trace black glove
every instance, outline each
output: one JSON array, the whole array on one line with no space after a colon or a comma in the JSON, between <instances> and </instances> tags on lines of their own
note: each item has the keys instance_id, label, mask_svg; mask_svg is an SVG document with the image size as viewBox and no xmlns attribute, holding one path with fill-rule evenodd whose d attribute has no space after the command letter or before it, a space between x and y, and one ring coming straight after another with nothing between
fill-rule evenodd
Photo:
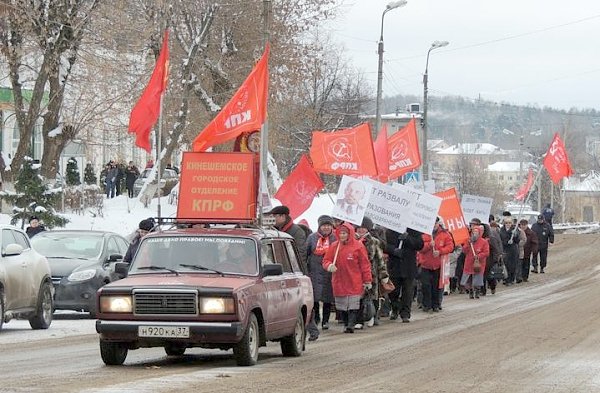
<instances>
[{"instance_id":1,"label":"black glove","mask_svg":"<svg viewBox=\"0 0 600 393\"><path fill-rule=\"evenodd\" d=\"M392 253L394 256L400 258L402 255L402 250L399 248L395 248Z\"/></svg>"},{"instance_id":2,"label":"black glove","mask_svg":"<svg viewBox=\"0 0 600 393\"><path fill-rule=\"evenodd\" d=\"M402 241L407 239L408 238L408 234L406 233L400 233L398 236L398 241Z\"/></svg>"}]
</instances>

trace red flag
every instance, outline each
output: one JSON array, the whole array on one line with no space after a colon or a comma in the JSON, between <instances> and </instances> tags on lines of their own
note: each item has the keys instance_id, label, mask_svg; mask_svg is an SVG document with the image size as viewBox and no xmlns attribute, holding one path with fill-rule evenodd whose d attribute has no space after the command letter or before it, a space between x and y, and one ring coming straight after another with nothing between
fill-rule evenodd
<instances>
[{"instance_id":1,"label":"red flag","mask_svg":"<svg viewBox=\"0 0 600 393\"><path fill-rule=\"evenodd\" d=\"M377 170L373 148L373 142L371 136L370 126L365 122L355 127L332 132L313 131L310 155L316 172L338 175L373 176L377 176Z\"/></svg>"},{"instance_id":2,"label":"red flag","mask_svg":"<svg viewBox=\"0 0 600 393\"><path fill-rule=\"evenodd\" d=\"M556 133L543 161L543 165L547 170L552 181L556 184L564 177L568 177L574 173L566 153L565 147L563 142L560 138L558 133Z\"/></svg>"},{"instance_id":3,"label":"red flag","mask_svg":"<svg viewBox=\"0 0 600 393\"><path fill-rule=\"evenodd\" d=\"M168 43L169 31L166 29L161 49L155 68L147 85L143 93L131 112L128 129L130 133L136 133L136 145L150 153L151 149L149 136L152 128L156 123L160 113L161 96L166 89L168 77L169 53Z\"/></svg>"},{"instance_id":4,"label":"red flag","mask_svg":"<svg viewBox=\"0 0 600 393\"><path fill-rule=\"evenodd\" d=\"M289 175L274 196L277 199L284 205L289 207L290 211L290 216L294 219L298 217L310 207L313 200L317 193L324 188L324 184L318 175L314 170L307 156L303 155L295 169Z\"/></svg>"},{"instance_id":5,"label":"red flag","mask_svg":"<svg viewBox=\"0 0 600 393\"><path fill-rule=\"evenodd\" d=\"M379 181L383 183L387 183L389 179L388 150L388 146L387 125L384 125L382 129L381 129L373 146L375 155L377 170L378 174L376 178Z\"/></svg>"},{"instance_id":6,"label":"red flag","mask_svg":"<svg viewBox=\"0 0 600 393\"><path fill-rule=\"evenodd\" d=\"M399 131L390 137L388 143L389 177L392 179L397 178L410 171L421 166L421 160L415 121L414 117L408 124Z\"/></svg>"},{"instance_id":7,"label":"red flag","mask_svg":"<svg viewBox=\"0 0 600 393\"><path fill-rule=\"evenodd\" d=\"M266 118L269 77L268 70L269 44L267 45L262 56L249 75L230 100L217 115L200 133L194 140L192 147L193 151L204 151L210 147L236 138L243 133L260 129Z\"/></svg>"},{"instance_id":8,"label":"red flag","mask_svg":"<svg viewBox=\"0 0 600 393\"><path fill-rule=\"evenodd\" d=\"M529 192L532 186L534 181L533 172L532 168L529 168L528 175L525 185L524 183L517 192L515 196L516 201L517 200L524 200Z\"/></svg>"}]
</instances>

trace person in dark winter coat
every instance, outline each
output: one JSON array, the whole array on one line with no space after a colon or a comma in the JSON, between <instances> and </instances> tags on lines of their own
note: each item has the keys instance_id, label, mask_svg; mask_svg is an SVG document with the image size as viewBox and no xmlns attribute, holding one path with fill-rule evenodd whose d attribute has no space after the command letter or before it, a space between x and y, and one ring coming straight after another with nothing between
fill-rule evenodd
<instances>
[{"instance_id":1,"label":"person in dark winter coat","mask_svg":"<svg viewBox=\"0 0 600 393\"><path fill-rule=\"evenodd\" d=\"M548 202L542 211L542 214L546 223L549 224L552 228L552 221L555 214L554 211L551 206Z\"/></svg>"},{"instance_id":2,"label":"person in dark winter coat","mask_svg":"<svg viewBox=\"0 0 600 393\"><path fill-rule=\"evenodd\" d=\"M484 225L484 229L483 238L488 240L489 246L489 255L486 262L486 269L484 279L484 284L481 290L481 295L485 296L487 293L487 287L489 287L492 294L495 294L497 282L495 278L490 278L490 271L493 265L502 263L502 253L503 255L502 241L500 235L500 229L494 219L491 219L489 225Z\"/></svg>"},{"instance_id":3,"label":"person in dark winter coat","mask_svg":"<svg viewBox=\"0 0 600 393\"><path fill-rule=\"evenodd\" d=\"M118 173L118 169L114 161L111 160L107 165L106 180L105 178L106 186L106 190L107 198L113 198L115 195L116 184Z\"/></svg>"},{"instance_id":4,"label":"person in dark winter coat","mask_svg":"<svg viewBox=\"0 0 600 393\"><path fill-rule=\"evenodd\" d=\"M386 238L385 253L389 255L388 267L388 271L395 288L389 295L392 307L390 319L395 320L400 315L402 322L406 323L410 321L412 303L414 291L414 283L417 273L416 256L418 251L422 249L424 245L421 233L412 229L408 229L406 233L400 233L390 230L386 230Z\"/></svg>"},{"instance_id":5,"label":"person in dark winter coat","mask_svg":"<svg viewBox=\"0 0 600 393\"><path fill-rule=\"evenodd\" d=\"M140 173L138 169L134 164L133 161L130 161L128 166L125 169L125 175L126 187L128 192L128 196L129 198L133 198L134 197L133 192L134 194L133 189L135 180L139 177Z\"/></svg>"},{"instance_id":6,"label":"person in dark winter coat","mask_svg":"<svg viewBox=\"0 0 600 393\"><path fill-rule=\"evenodd\" d=\"M315 322L318 324L320 320L320 302L323 302L322 319L322 329L325 330L329 329L329 322L331 307L334 301L331 279L332 274L323 269L322 262L324 255L336 238L333 232L333 221L331 216L323 215L318 218L318 230L308 236L307 243L307 265L308 271L313 287Z\"/></svg>"},{"instance_id":7,"label":"person in dark winter coat","mask_svg":"<svg viewBox=\"0 0 600 393\"><path fill-rule=\"evenodd\" d=\"M275 221L275 227L279 230L287 233L293 237L299 254L299 260L305 263L306 259L306 233L301 227L293 222L290 215L290 209L286 206L275 206L268 214L274 215Z\"/></svg>"},{"instance_id":8,"label":"person in dark winter coat","mask_svg":"<svg viewBox=\"0 0 600 393\"><path fill-rule=\"evenodd\" d=\"M145 219L140 221L136 235L133 239L124 257L123 258L123 262L131 263L131 262L137 251L139 247L141 240L152 230L154 226L154 222L150 219Z\"/></svg>"},{"instance_id":9,"label":"person in dark winter coat","mask_svg":"<svg viewBox=\"0 0 600 393\"><path fill-rule=\"evenodd\" d=\"M526 241L524 245L524 250L522 268L522 279L525 283L528 281L530 265L531 263L531 255L537 254L538 246L538 242L537 235L529 227L527 219L522 219L519 223L520 228L522 229L526 237Z\"/></svg>"},{"instance_id":10,"label":"person in dark winter coat","mask_svg":"<svg viewBox=\"0 0 600 393\"><path fill-rule=\"evenodd\" d=\"M503 221L503 225L500 231L503 249L504 263L507 270L507 277L503 284L509 286L514 284L516 277L517 260L519 257L519 243L520 239L519 232L515 225L511 216L506 216Z\"/></svg>"},{"instance_id":11,"label":"person in dark winter coat","mask_svg":"<svg viewBox=\"0 0 600 393\"><path fill-rule=\"evenodd\" d=\"M38 217L36 216L31 216L29 220L29 226L26 230L26 234L31 238L37 234L46 230L43 224L41 224Z\"/></svg>"},{"instance_id":12,"label":"person in dark winter coat","mask_svg":"<svg viewBox=\"0 0 600 393\"><path fill-rule=\"evenodd\" d=\"M533 224L531 229L536 234L538 241L538 252L533 254L532 262L533 268L530 272L538 273L538 254L539 258L540 273L544 273L547 265L547 256L549 243L554 243L554 234L552 226L545 222L545 219L543 215L539 215L536 223Z\"/></svg>"}]
</instances>

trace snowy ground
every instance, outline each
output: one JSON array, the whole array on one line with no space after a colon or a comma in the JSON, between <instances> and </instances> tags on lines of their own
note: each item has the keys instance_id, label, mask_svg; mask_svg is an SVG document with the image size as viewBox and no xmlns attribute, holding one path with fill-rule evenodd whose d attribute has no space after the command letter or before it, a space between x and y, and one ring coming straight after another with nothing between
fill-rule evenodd
<instances>
[{"instance_id":1,"label":"snowy ground","mask_svg":"<svg viewBox=\"0 0 600 393\"><path fill-rule=\"evenodd\" d=\"M68 213L63 215L70 220L65 229L85 229L104 230L113 231L124 236L128 236L134 231L141 220L150 217L157 217L158 198L154 199L147 209L143 205L137 198L129 199L126 196L122 195L111 199L105 199L103 210L103 217L97 216L94 217L92 210L88 209L82 214L74 214ZM316 230L318 217L323 214L331 214L334 205L333 200L328 196L324 194L317 197L313 202L312 207L295 221L306 219L309 223L311 229ZM175 217L176 213L177 207L168 203L168 196L161 198L161 216L166 217ZM0 214L0 224L10 224L10 216L5 214ZM273 200L273 205L279 205L278 201ZM334 193L331 198L336 198Z\"/></svg>"}]
</instances>

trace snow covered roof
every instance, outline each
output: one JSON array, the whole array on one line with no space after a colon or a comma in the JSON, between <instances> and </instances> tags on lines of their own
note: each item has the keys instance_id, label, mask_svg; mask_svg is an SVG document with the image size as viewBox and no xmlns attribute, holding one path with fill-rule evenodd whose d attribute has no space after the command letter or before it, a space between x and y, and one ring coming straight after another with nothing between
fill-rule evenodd
<instances>
[{"instance_id":1,"label":"snow covered roof","mask_svg":"<svg viewBox=\"0 0 600 393\"><path fill-rule=\"evenodd\" d=\"M444 149L447 144L443 139L428 139L427 144L427 149L433 151L439 151Z\"/></svg>"},{"instance_id":2,"label":"snow covered roof","mask_svg":"<svg viewBox=\"0 0 600 393\"><path fill-rule=\"evenodd\" d=\"M417 118L418 119L422 118L422 114L421 113L405 112L398 112L400 113L382 114L380 119L385 120L409 120L413 118ZM362 119L375 119L375 115L364 115L366 116L361 116Z\"/></svg>"},{"instance_id":3,"label":"snow covered roof","mask_svg":"<svg viewBox=\"0 0 600 393\"><path fill-rule=\"evenodd\" d=\"M563 185L563 189L566 191L585 191L600 192L600 174L597 172L592 170L586 174L565 178Z\"/></svg>"},{"instance_id":4,"label":"snow covered roof","mask_svg":"<svg viewBox=\"0 0 600 393\"><path fill-rule=\"evenodd\" d=\"M492 154L501 155L505 155L508 153L499 147L492 144L486 143L462 143L453 145L445 149L438 152L438 154L453 155L465 154L474 155L488 155Z\"/></svg>"},{"instance_id":5,"label":"snow covered roof","mask_svg":"<svg viewBox=\"0 0 600 393\"><path fill-rule=\"evenodd\" d=\"M487 172L519 172L521 169L521 162L507 161L500 161L493 164L487 166ZM529 168L534 166L534 164L530 162L523 162L522 167L523 171L527 171Z\"/></svg>"}]
</instances>

